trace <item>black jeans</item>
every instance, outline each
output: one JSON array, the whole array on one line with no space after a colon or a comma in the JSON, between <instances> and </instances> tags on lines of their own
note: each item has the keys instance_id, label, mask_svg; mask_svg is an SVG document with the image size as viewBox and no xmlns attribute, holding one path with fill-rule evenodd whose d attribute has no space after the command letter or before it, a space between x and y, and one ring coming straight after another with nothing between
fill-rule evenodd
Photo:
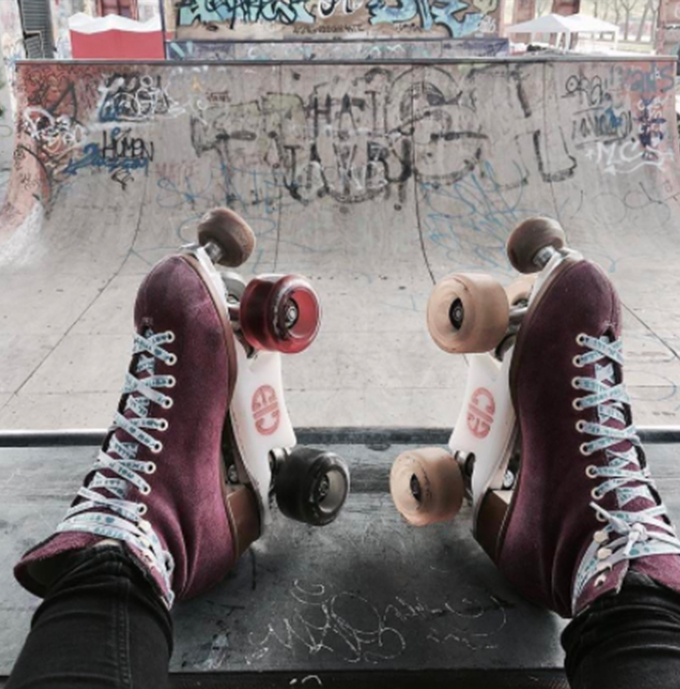
<instances>
[{"instance_id":1,"label":"black jeans","mask_svg":"<svg viewBox=\"0 0 680 689\"><path fill-rule=\"evenodd\" d=\"M656 584L646 576L630 572L619 594L601 597L592 607L571 622L563 633L562 643L566 653L565 667L572 689L676 689L680 687L680 595Z\"/></svg>"},{"instance_id":2,"label":"black jeans","mask_svg":"<svg viewBox=\"0 0 680 689\"><path fill-rule=\"evenodd\" d=\"M92 689L163 689L168 686L168 664L172 651L172 620L160 599L126 554L118 547L103 547L78 554L53 585L48 596L35 613L31 630L6 689L63 689L77 687ZM680 686L680 596L638 575L630 573L619 595L603 597L565 629L562 640L566 653L566 672L573 689L672 689Z\"/></svg>"},{"instance_id":3,"label":"black jeans","mask_svg":"<svg viewBox=\"0 0 680 689\"><path fill-rule=\"evenodd\" d=\"M172 619L160 598L122 548L102 546L84 551L74 557L51 587L49 593L34 615L30 632L5 689L71 689L80 687L90 689L165 689L168 685L168 665L172 650Z\"/></svg>"}]
</instances>

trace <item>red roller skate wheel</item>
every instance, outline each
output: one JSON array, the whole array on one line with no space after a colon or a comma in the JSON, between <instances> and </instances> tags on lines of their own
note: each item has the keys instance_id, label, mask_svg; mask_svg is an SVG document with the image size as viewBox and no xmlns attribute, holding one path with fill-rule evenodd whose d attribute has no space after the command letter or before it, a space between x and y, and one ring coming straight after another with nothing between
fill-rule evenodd
<instances>
[{"instance_id":1,"label":"red roller skate wheel","mask_svg":"<svg viewBox=\"0 0 680 689\"><path fill-rule=\"evenodd\" d=\"M240 307L240 323L243 334L248 343L257 349L275 351L291 354L300 352L307 348L316 337L320 324L320 307L318 298L310 283L303 277L296 275L271 275L257 277L249 282L242 297Z\"/></svg>"}]
</instances>

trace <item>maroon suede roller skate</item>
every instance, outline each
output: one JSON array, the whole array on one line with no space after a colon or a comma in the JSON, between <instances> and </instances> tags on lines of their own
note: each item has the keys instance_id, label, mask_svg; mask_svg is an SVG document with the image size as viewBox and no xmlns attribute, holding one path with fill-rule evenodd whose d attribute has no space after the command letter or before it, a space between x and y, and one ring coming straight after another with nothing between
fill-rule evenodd
<instances>
[{"instance_id":1,"label":"maroon suede roller skate","mask_svg":"<svg viewBox=\"0 0 680 689\"><path fill-rule=\"evenodd\" d=\"M269 497L277 484L280 509L289 516L315 523L328 523L338 514L348 490L348 472L338 457L304 448L286 449L296 444L281 395L279 351L263 351L243 338L242 324L280 351L300 351L310 344L317 332L319 312L315 294L302 277L255 278L249 287L235 274L220 275L212 262L234 267L244 263L254 247L255 236L244 221L226 208L207 213L199 228L200 244L191 245L156 265L140 286L136 301L134 349L118 411L95 462L55 534L27 553L14 569L18 582L35 594L44 595L67 557L76 551L109 541L121 544L156 587L166 604L201 593L222 579L245 549L260 536L269 520ZM246 299L246 293L264 285L266 296L279 298L280 312L270 312L267 300ZM264 372L252 364L269 362ZM262 436L269 444L252 442Z\"/></svg>"},{"instance_id":2,"label":"maroon suede roller skate","mask_svg":"<svg viewBox=\"0 0 680 689\"><path fill-rule=\"evenodd\" d=\"M508 253L513 267L526 274L538 273L535 280L506 290L487 275L449 276L435 287L428 309L428 323L435 342L448 351L470 352L470 376L462 410L450 441L450 452L432 449L399 457L393 469L392 490L399 510L414 524L453 518L466 495L473 504L473 534L512 584L529 599L571 618L603 594L620 590L627 571L643 573L656 582L680 593L680 543L651 477L631 415L630 401L624 385L620 301L609 279L600 268L565 246L565 234L555 221L540 218L524 221L509 238Z\"/></svg>"}]
</instances>

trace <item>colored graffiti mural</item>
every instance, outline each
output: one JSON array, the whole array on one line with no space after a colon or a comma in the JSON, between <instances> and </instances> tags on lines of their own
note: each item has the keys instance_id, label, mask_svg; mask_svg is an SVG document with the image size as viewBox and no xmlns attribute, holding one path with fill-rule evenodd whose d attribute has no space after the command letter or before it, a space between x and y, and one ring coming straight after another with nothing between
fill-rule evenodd
<instances>
[{"instance_id":1,"label":"colored graffiti mural","mask_svg":"<svg viewBox=\"0 0 680 689\"><path fill-rule=\"evenodd\" d=\"M498 0L474 0L470 3L460 0L444 3L431 3L421 0L399 0L395 3L390 4L385 0L370 0L368 7L371 17L371 24L385 23L398 25L402 23L417 20L425 31L431 30L433 26L443 26L451 36L456 37L466 36L481 30L483 20L497 11L499 5Z\"/></svg>"},{"instance_id":2,"label":"colored graffiti mural","mask_svg":"<svg viewBox=\"0 0 680 689\"><path fill-rule=\"evenodd\" d=\"M498 35L502 14L502 0L180 0L176 7L176 27L178 40L196 39L213 40L221 33L223 38L261 38L266 35L276 39L299 35L322 38L334 33L343 38L378 36L421 37L434 36L459 38L477 35Z\"/></svg>"}]
</instances>

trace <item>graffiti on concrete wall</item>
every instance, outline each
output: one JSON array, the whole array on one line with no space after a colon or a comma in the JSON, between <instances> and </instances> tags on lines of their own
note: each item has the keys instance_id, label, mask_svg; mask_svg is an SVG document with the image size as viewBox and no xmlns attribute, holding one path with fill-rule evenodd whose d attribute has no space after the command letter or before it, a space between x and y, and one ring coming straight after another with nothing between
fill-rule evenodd
<instances>
[{"instance_id":1,"label":"graffiti on concrete wall","mask_svg":"<svg viewBox=\"0 0 680 689\"><path fill-rule=\"evenodd\" d=\"M498 34L502 10L501 0L179 0L176 12L177 38L183 40L194 38L213 39L221 32L226 37L260 38L265 34L279 39L292 35L323 38L333 33L344 38L363 37L370 35L405 37L435 35L458 38L481 34Z\"/></svg>"},{"instance_id":2,"label":"graffiti on concrete wall","mask_svg":"<svg viewBox=\"0 0 680 689\"><path fill-rule=\"evenodd\" d=\"M158 189L157 202L165 208L226 204L240 209L279 208L282 203L302 207L328 199L340 204L389 203L399 210L414 184L421 190L430 210L426 221L436 227L438 204L483 186L502 208L522 197L531 180L546 185L569 183L583 165L608 174L631 174L641 168L662 169L671 164L676 136L666 117L674 86L673 63L618 63L592 74L584 65L569 65L569 74L545 93L543 79L530 76L551 67L510 62L441 68L382 64L356 69L345 81L318 67L302 76L290 66L287 79L273 78L266 88L252 89L249 98L227 69L122 66L113 73L103 66L25 65L22 71L26 100L21 109L21 139L17 152L17 175L30 160L38 164L42 176L24 174L32 194L39 194L48 210L57 196L83 176L105 176L125 193L141 181ZM182 165L172 167L157 138L161 121L168 141L181 151ZM186 172L195 165L210 172L210 180L196 179ZM561 114L546 127L546 112Z\"/></svg>"},{"instance_id":3,"label":"graffiti on concrete wall","mask_svg":"<svg viewBox=\"0 0 680 689\"><path fill-rule=\"evenodd\" d=\"M101 96L98 115L101 122L140 122L152 119L156 116L165 115L172 116L182 114L183 110L168 92L161 82L160 76L154 77L150 75L127 74L112 74L106 78L99 88Z\"/></svg>"},{"instance_id":4,"label":"graffiti on concrete wall","mask_svg":"<svg viewBox=\"0 0 680 689\"><path fill-rule=\"evenodd\" d=\"M595 160L605 174L632 173L644 166L655 166L661 168L672 163L673 149L665 146L668 122L663 113L674 98L674 72L672 63L667 63L664 67L647 70L630 68L611 67L609 74L590 77L580 73L570 76L565 85L563 99L576 103L571 119L571 140L576 148L583 151L587 158Z\"/></svg>"},{"instance_id":5,"label":"graffiti on concrete wall","mask_svg":"<svg viewBox=\"0 0 680 689\"><path fill-rule=\"evenodd\" d=\"M443 27L453 38L469 35L478 31L486 33L496 33L496 27L492 18L499 8L499 0L455 0L448 2L435 2L431 3L427 0L401 0L391 3L384 0L369 0L369 10L371 24L385 23L398 25L403 23L415 21L426 31L430 31L434 26Z\"/></svg>"}]
</instances>

